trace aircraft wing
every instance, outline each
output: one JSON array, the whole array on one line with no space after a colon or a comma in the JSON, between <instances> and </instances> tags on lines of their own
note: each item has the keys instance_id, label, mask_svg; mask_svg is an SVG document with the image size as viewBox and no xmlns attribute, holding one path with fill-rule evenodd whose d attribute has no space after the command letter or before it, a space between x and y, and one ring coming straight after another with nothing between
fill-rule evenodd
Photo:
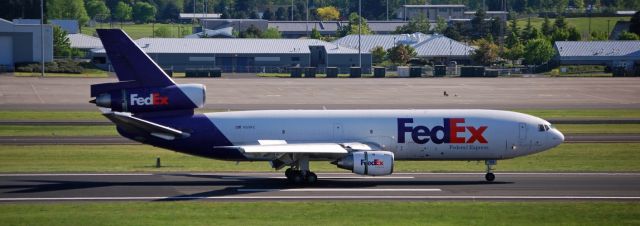
<instances>
[{"instance_id":1,"label":"aircraft wing","mask_svg":"<svg viewBox=\"0 0 640 226\"><path fill-rule=\"evenodd\" d=\"M188 133L155 123L142 119L133 116L129 113L117 112L106 112L102 114L116 124L126 130L131 131L140 132L144 132L156 137L167 140L173 140L177 138L185 138L191 135Z\"/></svg>"},{"instance_id":2,"label":"aircraft wing","mask_svg":"<svg viewBox=\"0 0 640 226\"><path fill-rule=\"evenodd\" d=\"M362 151L379 150L379 148L375 145L357 142L347 143L302 143L288 144L284 141L276 141L268 142L264 140L261 140L259 145L250 145L228 146L223 148L232 148L237 149L245 153L260 153L264 154L271 153L291 153L324 154L345 154L354 151Z\"/></svg>"}]
</instances>

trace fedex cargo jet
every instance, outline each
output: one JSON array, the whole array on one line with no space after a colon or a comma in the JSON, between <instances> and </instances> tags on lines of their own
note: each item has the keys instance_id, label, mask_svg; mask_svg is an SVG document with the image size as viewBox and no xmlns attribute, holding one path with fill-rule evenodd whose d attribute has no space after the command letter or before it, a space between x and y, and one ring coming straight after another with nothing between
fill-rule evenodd
<instances>
[{"instance_id":1,"label":"fedex cargo jet","mask_svg":"<svg viewBox=\"0 0 640 226\"><path fill-rule=\"evenodd\" d=\"M487 168L485 179L490 182L496 178L492 171L497 161L531 154L547 150L557 146L563 142L564 136L547 121L533 116L515 112L491 110L278 110L223 112L200 114L193 111L205 105L205 86L198 84L177 84L120 29L98 29L97 32L120 82L91 85L92 103L96 104L107 118L117 125L118 132L123 136L138 142L196 156L231 161L266 161L276 170L284 168L287 179L294 184L315 183L318 176L309 169L309 161L325 161L360 175L382 176L393 174L395 161L404 160L472 160L485 161Z\"/></svg>"}]
</instances>

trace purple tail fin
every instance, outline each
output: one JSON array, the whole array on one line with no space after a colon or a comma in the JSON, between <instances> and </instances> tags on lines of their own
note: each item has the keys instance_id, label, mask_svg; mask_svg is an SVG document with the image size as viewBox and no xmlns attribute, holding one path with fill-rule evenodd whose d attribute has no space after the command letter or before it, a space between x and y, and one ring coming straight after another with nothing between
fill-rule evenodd
<instances>
[{"instance_id":1,"label":"purple tail fin","mask_svg":"<svg viewBox=\"0 0 640 226\"><path fill-rule=\"evenodd\" d=\"M119 29L97 29L98 36L101 40L110 61L120 82L127 81L134 81L141 87L165 87L175 84L157 64L144 52L137 45L126 33Z\"/></svg>"}]
</instances>

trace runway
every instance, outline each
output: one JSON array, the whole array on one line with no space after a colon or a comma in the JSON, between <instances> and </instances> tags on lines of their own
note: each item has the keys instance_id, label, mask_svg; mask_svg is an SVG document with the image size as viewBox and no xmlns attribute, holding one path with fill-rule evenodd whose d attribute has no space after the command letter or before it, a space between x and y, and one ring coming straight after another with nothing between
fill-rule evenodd
<instances>
[{"instance_id":1,"label":"runway","mask_svg":"<svg viewBox=\"0 0 640 226\"><path fill-rule=\"evenodd\" d=\"M295 109L429 109L446 108L525 109L575 109L614 108L635 109L640 108L640 88L640 78L627 78L438 78L336 79L247 78L241 79L197 79L175 78L177 83L199 83L207 86L205 109L226 110ZM0 76L0 109L40 110L95 110L95 105L87 103L90 99L90 84L116 82L116 78L21 78L9 76ZM446 91L448 96L442 95Z\"/></svg>"},{"instance_id":2,"label":"runway","mask_svg":"<svg viewBox=\"0 0 640 226\"><path fill-rule=\"evenodd\" d=\"M485 182L482 173L400 173L383 177L365 177L347 173L320 173L318 183L307 187L295 187L288 184L281 173L182 173L178 174L0 174L0 202L98 201L138 200L157 201L194 200L235 201L340 200L492 200L515 201L550 200L575 201L605 200L620 201L640 201L640 173L496 173L497 178L495 182Z\"/></svg>"}]
</instances>

